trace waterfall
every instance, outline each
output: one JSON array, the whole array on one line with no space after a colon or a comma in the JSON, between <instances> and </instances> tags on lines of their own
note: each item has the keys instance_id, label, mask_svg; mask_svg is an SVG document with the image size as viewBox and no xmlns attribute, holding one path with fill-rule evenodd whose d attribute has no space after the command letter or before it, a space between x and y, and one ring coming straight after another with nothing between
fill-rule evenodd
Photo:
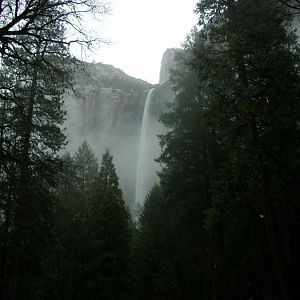
<instances>
[{"instance_id":1,"label":"waterfall","mask_svg":"<svg viewBox=\"0 0 300 300\"><path fill-rule=\"evenodd\" d=\"M147 129L149 125L149 113L152 95L154 88L152 88L148 93L147 97L145 102L143 115L141 132L140 139L138 154L137 171L136 187L135 194L135 203L143 203L145 197L148 191L147 191L145 186L146 174L146 167L145 169L147 159L152 159L148 157L147 158L146 151L147 133Z\"/></svg>"}]
</instances>

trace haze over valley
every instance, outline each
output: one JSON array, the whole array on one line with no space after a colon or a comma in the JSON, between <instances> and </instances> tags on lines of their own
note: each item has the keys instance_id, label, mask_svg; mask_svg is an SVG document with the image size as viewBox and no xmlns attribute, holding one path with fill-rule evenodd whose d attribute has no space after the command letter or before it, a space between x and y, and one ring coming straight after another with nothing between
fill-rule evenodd
<instances>
[{"instance_id":1,"label":"haze over valley","mask_svg":"<svg viewBox=\"0 0 300 300\"><path fill-rule=\"evenodd\" d=\"M0 4L0 299L7 300L236 300L295 300L299 298L300 208L300 0L199 0L175 1L117 0L110 3L100 0L2 0Z\"/></svg>"}]
</instances>

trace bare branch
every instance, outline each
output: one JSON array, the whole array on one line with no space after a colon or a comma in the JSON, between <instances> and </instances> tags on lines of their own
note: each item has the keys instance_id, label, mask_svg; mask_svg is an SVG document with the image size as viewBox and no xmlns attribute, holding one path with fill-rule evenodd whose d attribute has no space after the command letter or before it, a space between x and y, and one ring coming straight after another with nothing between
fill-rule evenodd
<instances>
[{"instance_id":1,"label":"bare branch","mask_svg":"<svg viewBox=\"0 0 300 300\"><path fill-rule=\"evenodd\" d=\"M279 2L289 8L289 9L296 10L297 13L300 13L300 0L279 0Z\"/></svg>"},{"instance_id":2,"label":"bare branch","mask_svg":"<svg viewBox=\"0 0 300 300\"><path fill-rule=\"evenodd\" d=\"M99 2L95 0L16 0L12 1L6 0L2 0L0 8L0 23L3 24L0 28L0 48L2 56L6 56L10 57L15 56L11 53L17 48L10 44L15 44L28 54L33 55L26 44L26 38L33 37L46 43L50 42L65 45L69 45L76 42L88 46L95 42L102 41L98 38L90 38L85 31L81 22L83 15L88 14L95 16L109 13L109 6L104 2ZM74 30L79 37L70 41L66 41L66 37L61 35L59 39L48 39L47 34L50 27L56 24L60 24L64 27L68 26ZM21 42L18 37L25 37Z\"/></svg>"}]
</instances>

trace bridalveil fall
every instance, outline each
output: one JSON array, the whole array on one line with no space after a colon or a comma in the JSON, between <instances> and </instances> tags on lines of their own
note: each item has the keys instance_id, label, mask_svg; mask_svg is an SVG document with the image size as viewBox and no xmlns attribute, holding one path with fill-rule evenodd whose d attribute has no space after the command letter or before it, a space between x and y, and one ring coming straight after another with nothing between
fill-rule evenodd
<instances>
[{"instance_id":1,"label":"bridalveil fall","mask_svg":"<svg viewBox=\"0 0 300 300\"><path fill-rule=\"evenodd\" d=\"M154 89L153 87L148 93L145 103L143 115L141 131L139 147L138 153L137 172L136 171L137 177L136 181L135 200L135 204L143 202L148 191L146 183L146 166L147 160L152 158L147 156L147 130L149 126L149 112L151 104L152 96Z\"/></svg>"}]
</instances>

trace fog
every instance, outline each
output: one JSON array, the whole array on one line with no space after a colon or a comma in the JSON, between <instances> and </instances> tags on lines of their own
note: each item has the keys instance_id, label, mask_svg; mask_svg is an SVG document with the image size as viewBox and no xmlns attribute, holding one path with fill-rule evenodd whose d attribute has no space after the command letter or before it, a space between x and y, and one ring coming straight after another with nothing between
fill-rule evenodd
<instances>
[{"instance_id":1,"label":"fog","mask_svg":"<svg viewBox=\"0 0 300 300\"><path fill-rule=\"evenodd\" d=\"M99 64L89 64L84 72L75 77L74 91L69 91L65 97L65 108L67 116L64 126L68 142L66 150L73 154L81 143L85 140L90 144L99 162L106 149L108 149L114 157L114 163L120 180L120 184L125 200L130 207L134 206L137 175L138 149L139 149L142 122L144 107L148 92L153 87L149 84L129 77L121 71L111 66ZM157 86L149 107L149 116L146 134L145 151L144 174L142 180L142 200L158 180L157 173L160 167L154 159L158 157L160 152L159 141L157 135L163 132L163 126L158 120L167 100L163 92L170 89L165 83L164 88Z\"/></svg>"}]
</instances>

